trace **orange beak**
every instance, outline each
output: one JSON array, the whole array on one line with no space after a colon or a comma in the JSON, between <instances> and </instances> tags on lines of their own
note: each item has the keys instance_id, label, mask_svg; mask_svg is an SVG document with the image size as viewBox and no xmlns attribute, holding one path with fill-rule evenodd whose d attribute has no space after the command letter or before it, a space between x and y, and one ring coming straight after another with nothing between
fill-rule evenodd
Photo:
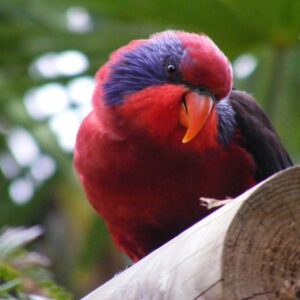
<instances>
[{"instance_id":1,"label":"orange beak","mask_svg":"<svg viewBox=\"0 0 300 300\"><path fill-rule=\"evenodd\" d=\"M180 122L187 130L182 140L182 143L186 143L190 141L198 134L205 124L212 110L214 103L212 97L206 94L201 94L194 91L189 91L185 96L182 102L182 106L180 110L180 114L179 118Z\"/></svg>"}]
</instances>

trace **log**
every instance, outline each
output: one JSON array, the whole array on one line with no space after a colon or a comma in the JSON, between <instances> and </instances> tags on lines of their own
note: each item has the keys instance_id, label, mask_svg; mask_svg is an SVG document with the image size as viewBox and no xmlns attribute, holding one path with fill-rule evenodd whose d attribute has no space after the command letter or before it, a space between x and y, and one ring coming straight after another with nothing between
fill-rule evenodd
<instances>
[{"instance_id":1,"label":"log","mask_svg":"<svg viewBox=\"0 0 300 300\"><path fill-rule=\"evenodd\" d=\"M296 166L276 174L265 181L257 185L196 224L137 263L116 276L82 299L84 300L113 300L154 299L183 300L187 299L210 300L249 300L300 299L300 166Z\"/></svg>"}]
</instances>

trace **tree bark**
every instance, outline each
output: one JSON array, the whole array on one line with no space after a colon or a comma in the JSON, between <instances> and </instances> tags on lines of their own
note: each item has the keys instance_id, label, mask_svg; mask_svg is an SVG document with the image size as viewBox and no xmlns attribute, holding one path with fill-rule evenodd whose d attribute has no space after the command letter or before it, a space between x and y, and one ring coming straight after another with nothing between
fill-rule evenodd
<instances>
[{"instance_id":1,"label":"tree bark","mask_svg":"<svg viewBox=\"0 0 300 300\"><path fill-rule=\"evenodd\" d=\"M187 299L210 300L271 300L278 299L285 300L300 299L300 166L290 168L275 175L246 192L196 224L131 267L119 274L84 298L84 300L119 300L147 299L183 300Z\"/></svg>"}]
</instances>

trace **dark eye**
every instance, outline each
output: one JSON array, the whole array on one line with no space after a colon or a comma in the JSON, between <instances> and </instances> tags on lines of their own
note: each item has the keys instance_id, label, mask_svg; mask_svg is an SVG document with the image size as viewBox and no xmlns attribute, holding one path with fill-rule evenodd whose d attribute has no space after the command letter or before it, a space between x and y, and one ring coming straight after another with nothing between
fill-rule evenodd
<instances>
[{"instance_id":1,"label":"dark eye","mask_svg":"<svg viewBox=\"0 0 300 300\"><path fill-rule=\"evenodd\" d=\"M169 63L166 66L166 72L169 77L174 77L177 73L177 68L175 64Z\"/></svg>"}]
</instances>

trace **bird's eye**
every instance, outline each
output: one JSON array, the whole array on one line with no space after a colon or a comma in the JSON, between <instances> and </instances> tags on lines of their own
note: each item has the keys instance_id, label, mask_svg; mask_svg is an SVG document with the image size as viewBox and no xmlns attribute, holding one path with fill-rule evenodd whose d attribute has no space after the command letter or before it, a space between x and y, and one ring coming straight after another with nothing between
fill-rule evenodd
<instances>
[{"instance_id":1,"label":"bird's eye","mask_svg":"<svg viewBox=\"0 0 300 300\"><path fill-rule=\"evenodd\" d=\"M166 65L166 72L169 77L174 77L177 73L177 68L175 64L170 63Z\"/></svg>"}]
</instances>

